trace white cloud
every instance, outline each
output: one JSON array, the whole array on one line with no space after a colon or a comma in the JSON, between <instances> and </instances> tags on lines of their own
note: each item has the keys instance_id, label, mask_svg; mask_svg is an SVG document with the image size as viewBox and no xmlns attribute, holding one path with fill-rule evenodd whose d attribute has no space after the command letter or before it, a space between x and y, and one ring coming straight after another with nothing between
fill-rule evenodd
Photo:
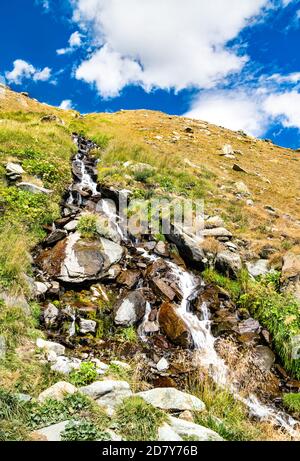
<instances>
[{"instance_id":1,"label":"white cloud","mask_svg":"<svg viewBox=\"0 0 300 461\"><path fill-rule=\"evenodd\" d=\"M5 76L9 83L21 84L24 79L31 79L36 82L39 81L48 81L51 76L51 70L48 66L41 70L36 68L31 64L21 59L16 59L13 64L13 70L5 73Z\"/></svg>"},{"instance_id":2,"label":"white cloud","mask_svg":"<svg viewBox=\"0 0 300 461\"><path fill-rule=\"evenodd\" d=\"M234 130L242 130L254 136L260 136L265 132L268 122L268 115L265 111L261 109L261 94L254 91L250 93L243 89L239 90L224 90L208 92L204 92L197 97L194 101L191 110L184 116L202 120Z\"/></svg>"},{"instance_id":3,"label":"white cloud","mask_svg":"<svg viewBox=\"0 0 300 461\"><path fill-rule=\"evenodd\" d=\"M296 91L292 91L279 94L275 94L268 96L264 102L264 110L274 118L279 120L284 127L295 127L300 129L300 94Z\"/></svg>"},{"instance_id":4,"label":"white cloud","mask_svg":"<svg viewBox=\"0 0 300 461\"><path fill-rule=\"evenodd\" d=\"M58 55L62 55L71 53L77 48L81 46L82 42L82 34L79 33L79 31L75 31L77 32L72 33L69 39L68 44L69 42L69 47L65 48L57 49L56 52Z\"/></svg>"},{"instance_id":5,"label":"white cloud","mask_svg":"<svg viewBox=\"0 0 300 461\"><path fill-rule=\"evenodd\" d=\"M63 100L60 105L59 108L66 110L70 110L73 109L73 104L71 100L69 99L67 100Z\"/></svg>"},{"instance_id":6,"label":"white cloud","mask_svg":"<svg viewBox=\"0 0 300 461\"><path fill-rule=\"evenodd\" d=\"M265 80L273 81L278 84L286 83L290 83L295 84L299 82L300 82L300 72L294 72L286 75L284 75L277 73L272 75L268 77L263 76L260 80L262 81Z\"/></svg>"},{"instance_id":7,"label":"white cloud","mask_svg":"<svg viewBox=\"0 0 300 461\"><path fill-rule=\"evenodd\" d=\"M75 7L74 20L91 33L93 42L97 44L98 49L80 65L75 74L77 78L95 84L98 91L103 97L117 96L127 84L139 84L147 91L157 88L181 90L185 88L211 88L231 74L240 71L245 64L246 58L241 56L237 49L228 49L226 46L229 41L237 37L241 30L247 25L270 4L269 0L231 0L228 7L228 0L211 0L207 3L196 0L189 0L188 4L180 0L100 0L74 0Z\"/></svg>"}]
</instances>

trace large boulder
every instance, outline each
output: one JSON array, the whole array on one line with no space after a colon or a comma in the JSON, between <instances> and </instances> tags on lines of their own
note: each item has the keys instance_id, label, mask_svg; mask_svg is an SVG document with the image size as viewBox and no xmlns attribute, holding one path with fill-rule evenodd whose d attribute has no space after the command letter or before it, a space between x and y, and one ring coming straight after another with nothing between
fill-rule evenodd
<instances>
[{"instance_id":1,"label":"large boulder","mask_svg":"<svg viewBox=\"0 0 300 461\"><path fill-rule=\"evenodd\" d=\"M230 251L225 250L218 253L215 262L215 268L220 272L228 276L232 277L236 277L241 269L242 269L242 261L240 256L238 253L234 253Z\"/></svg>"},{"instance_id":2,"label":"large boulder","mask_svg":"<svg viewBox=\"0 0 300 461\"><path fill-rule=\"evenodd\" d=\"M125 327L133 325L139 322L144 317L146 309L146 300L144 296L143 289L130 292L126 297L120 300L117 304L115 308L114 315L114 321L116 325L124 326Z\"/></svg>"},{"instance_id":3,"label":"large boulder","mask_svg":"<svg viewBox=\"0 0 300 461\"><path fill-rule=\"evenodd\" d=\"M107 394L118 391L130 391L130 385L125 381L103 380L105 381L98 381L91 384L87 386L82 387L78 390L84 394L95 400L97 400L101 398Z\"/></svg>"},{"instance_id":4,"label":"large boulder","mask_svg":"<svg viewBox=\"0 0 300 461\"><path fill-rule=\"evenodd\" d=\"M166 236L170 241L176 245L181 255L185 261L191 265L197 266L197 268L204 270L205 266L203 260L205 260L205 254L202 248L203 238L194 234L190 234L187 230L183 232L177 229L172 229L170 234Z\"/></svg>"},{"instance_id":5,"label":"large boulder","mask_svg":"<svg viewBox=\"0 0 300 461\"><path fill-rule=\"evenodd\" d=\"M256 277L267 274L270 270L269 261L266 259L259 259L259 260L252 262L247 262L246 265L248 271L251 276L255 278Z\"/></svg>"},{"instance_id":6,"label":"large boulder","mask_svg":"<svg viewBox=\"0 0 300 461\"><path fill-rule=\"evenodd\" d=\"M57 243L52 249L41 252L37 260L38 264L51 276L67 283L81 283L88 281L99 280L107 276L109 268L114 264L119 262L123 255L123 249L120 245L106 239L93 240L83 239L78 232L71 234L65 239Z\"/></svg>"},{"instance_id":7,"label":"large boulder","mask_svg":"<svg viewBox=\"0 0 300 461\"><path fill-rule=\"evenodd\" d=\"M191 333L188 327L178 312L178 309L172 304L166 302L162 304L159 311L158 318L159 324L162 331L167 337L171 341L175 344L183 347L188 348L192 345L192 338Z\"/></svg>"},{"instance_id":8,"label":"large boulder","mask_svg":"<svg viewBox=\"0 0 300 461\"><path fill-rule=\"evenodd\" d=\"M27 191L34 194L43 194L48 195L54 192L51 190L38 186L34 184L24 182L20 182L22 183L17 184L17 187L22 190Z\"/></svg>"},{"instance_id":9,"label":"large boulder","mask_svg":"<svg viewBox=\"0 0 300 461\"><path fill-rule=\"evenodd\" d=\"M169 416L169 424L174 431L178 434L183 437L190 437L199 441L223 441L222 437L218 434L210 429L191 422L186 421L182 419Z\"/></svg>"},{"instance_id":10,"label":"large boulder","mask_svg":"<svg viewBox=\"0 0 300 461\"><path fill-rule=\"evenodd\" d=\"M38 338L36 341L36 345L38 348L43 349L46 353L52 352L56 353L58 355L64 355L65 351L65 347L62 345L58 343L44 340L42 338Z\"/></svg>"},{"instance_id":11,"label":"large boulder","mask_svg":"<svg viewBox=\"0 0 300 461\"><path fill-rule=\"evenodd\" d=\"M45 390L38 396L38 400L39 402L43 402L48 399L61 400L62 400L68 395L73 394L77 392L77 388L71 384L67 382L61 381L62 382L58 382L49 388Z\"/></svg>"},{"instance_id":12,"label":"large boulder","mask_svg":"<svg viewBox=\"0 0 300 461\"><path fill-rule=\"evenodd\" d=\"M57 442L61 441L61 435L64 431L69 421L68 420L46 427L42 428L35 432L34 435L36 434L40 436L44 441L53 442Z\"/></svg>"},{"instance_id":13,"label":"large boulder","mask_svg":"<svg viewBox=\"0 0 300 461\"><path fill-rule=\"evenodd\" d=\"M148 403L154 406L163 410L178 411L183 411L187 410L194 411L205 411L205 404L201 400L194 396L170 387L171 388L157 388L142 392L139 392L137 395L144 399Z\"/></svg>"}]
</instances>

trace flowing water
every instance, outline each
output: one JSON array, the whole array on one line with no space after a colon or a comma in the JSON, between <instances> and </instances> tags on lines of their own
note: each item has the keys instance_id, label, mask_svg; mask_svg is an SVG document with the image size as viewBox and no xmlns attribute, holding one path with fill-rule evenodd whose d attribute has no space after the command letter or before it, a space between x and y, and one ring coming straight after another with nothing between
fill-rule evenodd
<instances>
[{"instance_id":1,"label":"flowing water","mask_svg":"<svg viewBox=\"0 0 300 461\"><path fill-rule=\"evenodd\" d=\"M291 436L296 437L297 433L294 428L298 422L288 415L270 406L266 406L259 401L256 396L251 395L247 398L242 397L229 378L229 371L224 361L218 354L215 348L216 339L211 332L211 315L206 302L201 305L201 319L190 310L190 301L197 292L199 288L199 279L192 273L183 269L173 262L165 259L167 264L177 280L182 293L182 300L178 308L178 313L188 327L191 333L195 350L195 358L198 363L207 370L208 373L217 385L230 391L236 398L247 406L250 414L261 420L269 421L284 428ZM93 196L98 195L97 184L92 178L86 166L86 162L88 159L88 149L86 155L78 152L73 161L77 171L80 170L80 178L79 187L81 191L87 189L91 191ZM102 199L102 211L107 217L116 229L122 241L124 241L124 237L123 232L119 224L119 216L112 209L106 201ZM148 321L151 310L151 305L147 303L145 316L141 324L138 329L138 333L143 341L147 340L144 327ZM159 258L157 255L151 254L142 248L135 248L141 255L141 257L153 262ZM69 204L76 204L82 207L82 199L79 193L77 198L74 198L74 192L70 188ZM74 137L74 141L80 148L80 143L78 138Z\"/></svg>"}]
</instances>

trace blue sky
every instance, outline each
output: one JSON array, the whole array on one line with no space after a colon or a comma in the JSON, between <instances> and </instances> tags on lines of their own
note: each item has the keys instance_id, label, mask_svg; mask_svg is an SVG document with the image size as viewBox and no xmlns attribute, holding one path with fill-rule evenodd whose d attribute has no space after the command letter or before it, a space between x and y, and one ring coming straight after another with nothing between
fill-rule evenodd
<instances>
[{"instance_id":1,"label":"blue sky","mask_svg":"<svg viewBox=\"0 0 300 461\"><path fill-rule=\"evenodd\" d=\"M32 97L57 106L72 107L83 113L145 108L164 111L171 114L186 115L237 130L241 129L256 136L273 139L277 144L294 148L300 148L300 0L184 0L10 0L0 2L1 29L0 36L0 80L17 91L28 91Z\"/></svg>"}]
</instances>

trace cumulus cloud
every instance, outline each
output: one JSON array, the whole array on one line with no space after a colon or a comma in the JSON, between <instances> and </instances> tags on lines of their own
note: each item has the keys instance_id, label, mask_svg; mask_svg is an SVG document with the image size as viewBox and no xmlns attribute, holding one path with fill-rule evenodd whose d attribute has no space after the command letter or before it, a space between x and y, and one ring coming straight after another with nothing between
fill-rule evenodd
<instances>
[{"instance_id":1,"label":"cumulus cloud","mask_svg":"<svg viewBox=\"0 0 300 461\"><path fill-rule=\"evenodd\" d=\"M77 32L72 33L69 39L68 44L69 42L69 47L65 48L57 49L56 52L58 55L62 55L71 53L77 48L81 46L82 42L82 34L79 33L79 31L75 31Z\"/></svg>"},{"instance_id":2,"label":"cumulus cloud","mask_svg":"<svg viewBox=\"0 0 300 461\"><path fill-rule=\"evenodd\" d=\"M72 100L68 99L69 100L63 100L60 105L59 108L66 110L70 110L73 109L73 104Z\"/></svg>"},{"instance_id":3,"label":"cumulus cloud","mask_svg":"<svg viewBox=\"0 0 300 461\"><path fill-rule=\"evenodd\" d=\"M5 77L9 83L14 83L18 85L22 83L24 79L30 79L35 82L42 81L48 81L51 76L51 70L48 66L41 70L36 68L31 64L21 59L16 59L13 64L13 69L10 71L5 73Z\"/></svg>"},{"instance_id":4,"label":"cumulus cloud","mask_svg":"<svg viewBox=\"0 0 300 461\"><path fill-rule=\"evenodd\" d=\"M264 102L264 110L271 116L279 121L283 126L288 128L293 127L300 129L300 94L296 91L292 91L279 94L274 94L267 97Z\"/></svg>"},{"instance_id":5,"label":"cumulus cloud","mask_svg":"<svg viewBox=\"0 0 300 461\"><path fill-rule=\"evenodd\" d=\"M235 90L223 90L208 92L204 92L195 98L190 111L184 115L188 117L202 120L234 130L242 130L254 136L259 136L263 134L267 127L269 119L268 115L261 107L262 93L254 91L249 92L245 89Z\"/></svg>"},{"instance_id":6,"label":"cumulus cloud","mask_svg":"<svg viewBox=\"0 0 300 461\"><path fill-rule=\"evenodd\" d=\"M180 0L99 0L74 0L74 20L83 28L91 32L93 43L97 45L94 53L79 66L75 74L76 78L84 80L95 85L100 95L107 98L117 96L124 87L129 84L141 85L147 92L155 88L182 90L186 88L211 88L231 74L241 70L247 60L247 56L242 56L236 48L228 48L227 43L238 36L241 30L246 26L270 4L268 0L231 0L229 8L227 0L211 0L207 2L199 2L199 0L189 0L188 5Z\"/></svg>"}]
</instances>

